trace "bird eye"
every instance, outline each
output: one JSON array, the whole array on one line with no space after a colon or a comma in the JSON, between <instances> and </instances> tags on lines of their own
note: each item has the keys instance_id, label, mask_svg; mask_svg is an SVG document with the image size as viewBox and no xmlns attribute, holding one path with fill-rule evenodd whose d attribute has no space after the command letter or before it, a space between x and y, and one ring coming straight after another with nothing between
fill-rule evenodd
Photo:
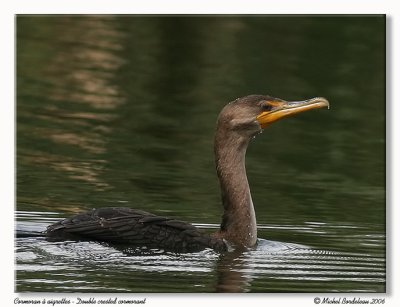
<instances>
[{"instance_id":1,"label":"bird eye","mask_svg":"<svg viewBox=\"0 0 400 307\"><path fill-rule=\"evenodd\" d=\"M272 110L272 106L269 104L263 104L262 106L262 110L265 111L271 111Z\"/></svg>"}]
</instances>

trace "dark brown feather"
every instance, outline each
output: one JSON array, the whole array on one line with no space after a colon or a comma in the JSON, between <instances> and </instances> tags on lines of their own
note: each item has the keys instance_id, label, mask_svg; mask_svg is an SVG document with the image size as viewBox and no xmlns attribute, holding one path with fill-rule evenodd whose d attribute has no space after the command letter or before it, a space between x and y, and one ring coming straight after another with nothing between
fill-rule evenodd
<instances>
[{"instance_id":1,"label":"dark brown feather","mask_svg":"<svg viewBox=\"0 0 400 307\"><path fill-rule=\"evenodd\" d=\"M214 238L188 223L166 217L157 216L148 212L127 208L112 207L91 210L60 221L52 225L48 226L46 233L47 237L60 237L77 236L102 241L106 241L114 243L127 243L134 246L141 246L145 245L149 248L158 248L178 252L194 252L209 248L219 251L226 251L226 246L223 240Z\"/></svg>"}]
</instances>

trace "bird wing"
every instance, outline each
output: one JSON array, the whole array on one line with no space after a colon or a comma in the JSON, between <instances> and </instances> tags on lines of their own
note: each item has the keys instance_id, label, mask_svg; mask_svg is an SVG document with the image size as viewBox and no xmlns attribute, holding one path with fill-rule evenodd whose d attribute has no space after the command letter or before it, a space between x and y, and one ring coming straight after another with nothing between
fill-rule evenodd
<instances>
[{"instance_id":1,"label":"bird wing","mask_svg":"<svg viewBox=\"0 0 400 307\"><path fill-rule=\"evenodd\" d=\"M46 232L48 236L72 235L90 238L96 240L145 246L149 248L161 248L178 251L194 251L201 250L208 247L216 249L224 249L225 244L221 240L217 240L204 233L191 224L178 220L166 217L156 215L140 210L126 208L113 207L107 208L94 209L90 211L76 215L58 222L48 227Z\"/></svg>"}]
</instances>

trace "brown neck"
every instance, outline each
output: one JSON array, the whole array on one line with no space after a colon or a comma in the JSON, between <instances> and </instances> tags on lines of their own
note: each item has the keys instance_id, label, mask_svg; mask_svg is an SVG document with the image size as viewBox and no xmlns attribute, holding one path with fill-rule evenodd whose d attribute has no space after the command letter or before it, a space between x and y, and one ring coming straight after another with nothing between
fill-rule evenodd
<instances>
[{"instance_id":1,"label":"brown neck","mask_svg":"<svg viewBox=\"0 0 400 307\"><path fill-rule=\"evenodd\" d=\"M216 168L221 188L222 199L224 210L220 231L216 235L225 239L236 246L249 247L256 245L257 233L256 219L245 168L245 159L246 149L250 140L231 131L227 133L224 129L217 129L214 147Z\"/></svg>"}]
</instances>

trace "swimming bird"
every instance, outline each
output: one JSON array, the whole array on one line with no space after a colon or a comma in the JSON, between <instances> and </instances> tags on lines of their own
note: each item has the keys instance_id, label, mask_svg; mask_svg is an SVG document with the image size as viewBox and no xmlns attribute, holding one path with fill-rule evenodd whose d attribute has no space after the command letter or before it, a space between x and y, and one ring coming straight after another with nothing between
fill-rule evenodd
<instances>
[{"instance_id":1,"label":"swimming bird","mask_svg":"<svg viewBox=\"0 0 400 307\"><path fill-rule=\"evenodd\" d=\"M319 97L301 101L287 101L266 95L249 95L235 100L227 104L219 114L217 121L214 144L215 164L221 190L223 213L220 229L214 233L208 234L189 223L172 218L156 215L141 210L123 207L113 207L94 209L76 215L57 222L47 227L46 236L60 238L70 237L117 243L123 243L138 247L154 248L177 252L194 252L209 248L221 252L230 249L247 249L255 246L257 242L257 231L256 218L245 167L245 154L250 141L271 124L279 120L299 113L318 108L329 107L329 103L327 99Z\"/></svg>"}]
</instances>

